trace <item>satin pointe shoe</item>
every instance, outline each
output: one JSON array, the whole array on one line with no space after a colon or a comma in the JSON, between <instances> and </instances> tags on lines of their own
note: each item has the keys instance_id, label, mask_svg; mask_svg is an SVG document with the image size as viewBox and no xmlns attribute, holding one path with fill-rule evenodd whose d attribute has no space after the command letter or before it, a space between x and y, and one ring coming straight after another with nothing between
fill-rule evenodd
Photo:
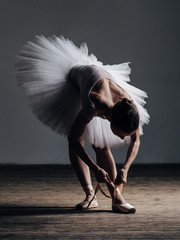
<instances>
[{"instance_id":1,"label":"satin pointe shoe","mask_svg":"<svg viewBox=\"0 0 180 240\"><path fill-rule=\"evenodd\" d=\"M80 203L79 202L76 206L76 209L81 210L87 209L96 208L98 207L98 203L96 198L95 197L92 201L92 198L95 196L89 195L85 198L85 200Z\"/></svg>"},{"instance_id":2,"label":"satin pointe shoe","mask_svg":"<svg viewBox=\"0 0 180 240\"><path fill-rule=\"evenodd\" d=\"M93 185L88 185L83 188L83 189L86 195L86 196L85 200L81 202L76 205L76 209L81 210L95 208L99 207L98 206L98 204L95 193L94 194L94 190L92 186Z\"/></svg>"},{"instance_id":3,"label":"satin pointe shoe","mask_svg":"<svg viewBox=\"0 0 180 240\"><path fill-rule=\"evenodd\" d=\"M118 193L121 194L118 187L115 184L114 191L114 198L112 200L112 210L116 212L122 213L126 213L131 214L135 213L136 211L135 207L128 203L122 203L117 199L117 195Z\"/></svg>"},{"instance_id":4,"label":"satin pointe shoe","mask_svg":"<svg viewBox=\"0 0 180 240\"><path fill-rule=\"evenodd\" d=\"M136 212L136 211L135 207L128 203L116 203L116 199L113 199L112 205L112 209L114 212L125 213L132 214Z\"/></svg>"}]
</instances>

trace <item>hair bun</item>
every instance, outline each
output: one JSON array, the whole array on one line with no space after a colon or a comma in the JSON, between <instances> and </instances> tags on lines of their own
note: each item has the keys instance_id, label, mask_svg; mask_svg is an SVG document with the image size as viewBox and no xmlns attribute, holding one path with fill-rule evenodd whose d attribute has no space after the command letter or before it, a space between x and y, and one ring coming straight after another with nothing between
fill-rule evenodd
<instances>
[{"instance_id":1,"label":"hair bun","mask_svg":"<svg viewBox=\"0 0 180 240\"><path fill-rule=\"evenodd\" d=\"M127 109L131 109L132 107L132 101L126 98L123 98L122 102L120 103L124 106L123 107Z\"/></svg>"}]
</instances>

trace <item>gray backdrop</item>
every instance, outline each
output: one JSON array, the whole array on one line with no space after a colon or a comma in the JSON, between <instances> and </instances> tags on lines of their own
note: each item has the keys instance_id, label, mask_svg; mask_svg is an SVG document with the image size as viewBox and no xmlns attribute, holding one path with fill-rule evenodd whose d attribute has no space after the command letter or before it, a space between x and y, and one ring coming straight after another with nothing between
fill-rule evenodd
<instances>
[{"instance_id":1,"label":"gray backdrop","mask_svg":"<svg viewBox=\"0 0 180 240\"><path fill-rule=\"evenodd\" d=\"M180 163L179 156L180 152L179 148L180 136L179 120L180 114L179 109L180 95L179 97L180 75L179 65L180 61L179 49L180 37L180 1L171 0L67 0L0 0L0 24L1 28L0 47L1 78L0 83L0 107L1 111L0 120L0 155L0 163L21 163L25 164L36 163L69 163L67 148L67 140L49 129L37 120L29 108L25 94L23 89L17 87L15 78L13 74L13 65L15 56L26 41L32 40L35 34L47 36L54 34L63 35L71 39L78 45L83 41L87 42L90 51L106 64L120 63L130 61L132 70L131 83L147 92L149 97L146 106L151 116L150 124L144 127L145 134L141 138L141 147L135 163ZM125 159L127 147L112 150L117 163L122 163ZM94 157L91 148L87 147L89 153Z\"/></svg>"}]
</instances>

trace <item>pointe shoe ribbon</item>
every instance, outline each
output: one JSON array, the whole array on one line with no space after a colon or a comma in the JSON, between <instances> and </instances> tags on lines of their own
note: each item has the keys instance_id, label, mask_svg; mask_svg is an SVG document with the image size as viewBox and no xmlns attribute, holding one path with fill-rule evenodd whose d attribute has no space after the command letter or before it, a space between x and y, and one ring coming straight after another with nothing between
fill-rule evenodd
<instances>
[{"instance_id":1,"label":"pointe shoe ribbon","mask_svg":"<svg viewBox=\"0 0 180 240\"><path fill-rule=\"evenodd\" d=\"M91 200L86 208L88 208L94 199L98 191L100 190L102 194L108 198L112 198L112 197L108 195L103 191L101 187L101 183L97 183L95 190L94 196L93 196L92 200Z\"/></svg>"},{"instance_id":2,"label":"pointe shoe ribbon","mask_svg":"<svg viewBox=\"0 0 180 240\"><path fill-rule=\"evenodd\" d=\"M101 187L101 183L97 183L95 190L94 195L90 202L89 203L86 208L90 208L89 207L94 200L96 195L99 190L100 190L102 194L108 198L111 198L111 196L109 196L103 191Z\"/></svg>"},{"instance_id":3,"label":"pointe shoe ribbon","mask_svg":"<svg viewBox=\"0 0 180 240\"><path fill-rule=\"evenodd\" d=\"M100 190L102 194L108 198L112 198L112 197L108 195L103 191L101 187L101 183L97 183L95 190L95 196L96 194L99 190ZM121 185L118 186L113 184L112 182L111 184L114 188L114 195L115 199L117 196L117 192L120 191L120 194L122 192Z\"/></svg>"},{"instance_id":4,"label":"pointe shoe ribbon","mask_svg":"<svg viewBox=\"0 0 180 240\"><path fill-rule=\"evenodd\" d=\"M112 198L112 197L108 195L103 191L101 187L101 183L98 182L96 186L94 196L92 200L91 200L92 202L94 198L98 191L100 190L102 194L108 198ZM110 183L113 185L114 189L114 197L118 194L116 192L118 191L119 187L118 186L113 184L114 183Z\"/></svg>"}]
</instances>

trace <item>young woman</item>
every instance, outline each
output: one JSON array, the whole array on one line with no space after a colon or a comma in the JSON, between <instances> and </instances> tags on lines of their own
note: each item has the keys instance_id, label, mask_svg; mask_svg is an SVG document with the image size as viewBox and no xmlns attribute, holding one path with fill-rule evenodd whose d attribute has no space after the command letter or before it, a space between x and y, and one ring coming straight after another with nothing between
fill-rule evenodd
<instances>
[{"instance_id":1,"label":"young woman","mask_svg":"<svg viewBox=\"0 0 180 240\"><path fill-rule=\"evenodd\" d=\"M105 182L112 198L112 208L114 211L131 213L135 213L135 208L126 202L121 193L123 184L127 182L127 176L129 168L138 153L143 124L149 122L149 116L146 110L143 106L145 103L144 98L147 96L145 92L128 84L129 79L130 69L127 63L115 65L103 65L93 54L88 55L87 45L84 42L78 49L70 40L54 36L47 38L40 36L36 36L35 42L28 42L22 49L16 60L16 72L19 85L24 87L29 98L29 102L32 109L36 116L45 124L60 134L67 136L69 147L69 155L71 163L84 190L86 197L84 201L76 205L76 209L81 209L97 207L98 203L92 185L90 173L90 168L95 174L96 178L99 183ZM129 143L127 156L122 169L117 173L114 159L111 152L110 147L123 145L125 143ZM84 145L85 140L91 144L96 154L96 164L91 158L85 150ZM121 189L114 194L115 184Z\"/></svg>"}]
</instances>

